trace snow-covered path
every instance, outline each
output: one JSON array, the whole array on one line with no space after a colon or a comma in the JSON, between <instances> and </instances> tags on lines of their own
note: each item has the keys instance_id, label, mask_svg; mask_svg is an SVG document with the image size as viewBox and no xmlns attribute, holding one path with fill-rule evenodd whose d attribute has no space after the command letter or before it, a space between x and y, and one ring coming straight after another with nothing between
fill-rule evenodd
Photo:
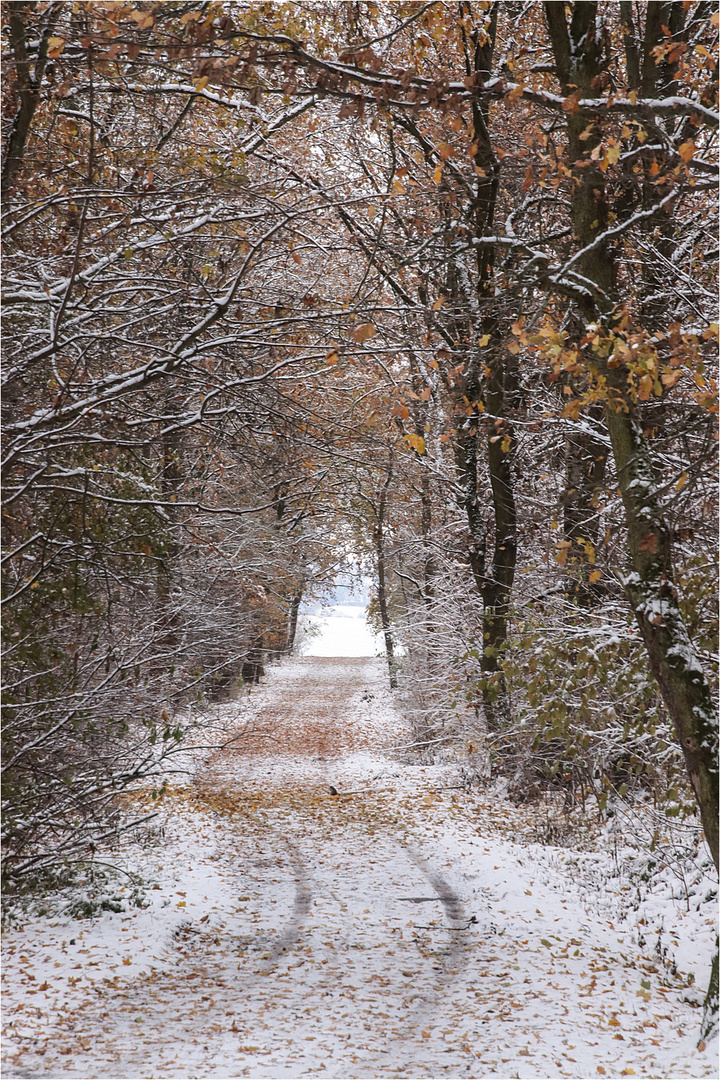
<instances>
[{"instance_id":1,"label":"snow-covered path","mask_svg":"<svg viewBox=\"0 0 720 1080\"><path fill-rule=\"evenodd\" d=\"M526 825L528 814L450 789L450 770L405 764L391 748L406 742L408 733L392 706L378 660L314 658L294 660L274 669L249 701L256 734L206 761L190 786L176 789L164 802L164 845L145 852L156 878L149 907L83 921L33 921L10 931L7 943L5 1076L100 1077L585 1077L589 1076L698 1077L716 1075L715 1055L696 1050L698 1013L683 1000L686 980L640 954L629 932L581 906L567 852L513 841ZM249 714L247 705L231 703L222 710L228 728Z\"/></svg>"}]
</instances>

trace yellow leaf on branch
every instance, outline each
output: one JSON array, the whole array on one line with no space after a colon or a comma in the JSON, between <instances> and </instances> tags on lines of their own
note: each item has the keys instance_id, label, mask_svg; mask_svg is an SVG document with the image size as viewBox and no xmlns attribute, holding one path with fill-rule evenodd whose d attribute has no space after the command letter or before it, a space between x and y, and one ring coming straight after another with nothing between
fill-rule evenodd
<instances>
[{"instance_id":1,"label":"yellow leaf on branch","mask_svg":"<svg viewBox=\"0 0 720 1080\"><path fill-rule=\"evenodd\" d=\"M678 149L679 156L683 162L687 163L692 160L696 149L695 141L691 140L686 140Z\"/></svg>"},{"instance_id":2,"label":"yellow leaf on branch","mask_svg":"<svg viewBox=\"0 0 720 1080\"><path fill-rule=\"evenodd\" d=\"M424 454L426 449L425 441L423 437L415 433L411 433L404 436L409 445L420 455Z\"/></svg>"},{"instance_id":3,"label":"yellow leaf on branch","mask_svg":"<svg viewBox=\"0 0 720 1080\"><path fill-rule=\"evenodd\" d=\"M654 379L649 375L644 375L639 379L638 396L641 401L645 401L648 400L652 393Z\"/></svg>"}]
</instances>

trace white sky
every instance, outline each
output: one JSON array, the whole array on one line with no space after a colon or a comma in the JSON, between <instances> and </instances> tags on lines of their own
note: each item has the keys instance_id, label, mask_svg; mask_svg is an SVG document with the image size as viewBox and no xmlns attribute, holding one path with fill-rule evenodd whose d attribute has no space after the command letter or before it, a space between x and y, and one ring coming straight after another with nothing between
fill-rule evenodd
<instances>
[{"instance_id":1,"label":"white sky","mask_svg":"<svg viewBox=\"0 0 720 1080\"><path fill-rule=\"evenodd\" d=\"M337 657L342 656L374 656L384 651L381 637L373 634L365 619L365 611L361 608L343 605L338 605L328 609L324 614L305 615L302 620L304 625L319 629L318 636L306 639L301 646L302 653L307 656Z\"/></svg>"}]
</instances>

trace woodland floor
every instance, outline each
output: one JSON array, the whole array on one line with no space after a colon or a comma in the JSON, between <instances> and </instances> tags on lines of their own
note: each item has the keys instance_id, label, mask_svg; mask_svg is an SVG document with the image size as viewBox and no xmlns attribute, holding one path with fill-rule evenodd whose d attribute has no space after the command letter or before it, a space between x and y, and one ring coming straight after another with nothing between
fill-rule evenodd
<instances>
[{"instance_id":1,"label":"woodland floor","mask_svg":"<svg viewBox=\"0 0 720 1080\"><path fill-rule=\"evenodd\" d=\"M228 732L251 719L256 734L205 759L188 782L174 784L141 846L130 839L107 859L132 871L142 867L148 883L142 906L87 917L25 915L10 924L5 934L5 1077L616 1077L715 1077L717 1044L697 1050L700 1011L688 990L687 966L673 973L651 945L639 949L637 927L623 918L618 882L588 892L586 866L609 856L536 843L542 810L513 807L495 794L452 790L457 774L451 766L412 765L393 747L407 742L408 732L390 699L382 665L374 659L314 657L290 661L270 671L266 684L216 710ZM668 903L663 930L705 979L715 920ZM114 892L127 902L130 884Z\"/></svg>"}]
</instances>

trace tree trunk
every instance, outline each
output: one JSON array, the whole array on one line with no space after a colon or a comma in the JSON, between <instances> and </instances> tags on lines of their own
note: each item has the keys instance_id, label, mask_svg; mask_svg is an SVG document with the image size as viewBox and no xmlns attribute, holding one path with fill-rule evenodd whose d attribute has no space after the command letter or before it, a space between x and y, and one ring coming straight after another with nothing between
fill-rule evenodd
<instances>
[{"instance_id":1,"label":"tree trunk","mask_svg":"<svg viewBox=\"0 0 720 1080\"><path fill-rule=\"evenodd\" d=\"M178 428L163 431L161 439L161 490L165 505L165 512L168 523L168 536L165 553L158 566L157 600L161 626L160 645L171 652L178 646L177 619L172 609L171 595L173 574L175 570L175 564L180 550L176 534L177 512L170 506L178 497L182 480L180 465L180 438ZM171 425L178 408L169 393L165 400L165 423Z\"/></svg>"},{"instance_id":2,"label":"tree trunk","mask_svg":"<svg viewBox=\"0 0 720 1080\"><path fill-rule=\"evenodd\" d=\"M378 600L384 639L389 676L389 680L391 689L397 689L397 677L395 663L395 652L391 621L389 617L387 599L385 541L384 530L388 490L392 480L392 457L391 455L385 482L379 493L377 512L377 520L374 534L376 553L378 589Z\"/></svg>"},{"instance_id":3,"label":"tree trunk","mask_svg":"<svg viewBox=\"0 0 720 1080\"><path fill-rule=\"evenodd\" d=\"M507 620L517 558L517 518L511 466L513 440L510 426L504 418L512 388L508 384L512 381L503 355L498 355L491 361L486 396L487 410L495 419L487 445L487 457L494 512L494 547L491 573L485 579L483 590L483 671L495 683L485 690L484 700L488 729L497 729L509 720L509 703L505 678L501 662L507 639Z\"/></svg>"},{"instance_id":4,"label":"tree trunk","mask_svg":"<svg viewBox=\"0 0 720 1080\"><path fill-rule=\"evenodd\" d=\"M24 18L35 14L37 6L35 2L11 4L8 22L15 62L16 90L19 100L19 107L7 139L5 160L3 164L1 185L3 203L7 200L21 166L31 125L40 97L41 86L47 64L49 39L61 13L62 5L58 3L51 5L48 19L42 33L36 62L32 74L26 47L26 23Z\"/></svg>"},{"instance_id":5,"label":"tree trunk","mask_svg":"<svg viewBox=\"0 0 720 1080\"><path fill-rule=\"evenodd\" d=\"M711 691L683 621L673 577L670 536L656 491L652 465L652 449L639 421L636 403L629 387L626 367L605 368L608 391L605 415L626 515L631 572L625 576L625 588L645 643L650 668L657 681L681 746L713 860L718 867L718 775L715 712ZM601 51L596 32L597 3L575 2L568 27L565 5L545 3L546 17L559 80L566 94L576 87L582 95L590 95L593 79L601 72ZM568 150L575 180L572 201L573 228L581 248L586 246L608 219L604 176L591 166L590 153L603 135L597 121L589 139L579 139L588 124L588 116L568 115ZM587 253L581 262L583 276L599 288L593 301L588 300L587 317L608 317L615 292L613 252L603 243ZM658 74L653 53L664 18L678 5L649 3L643 48L643 89L656 90Z\"/></svg>"},{"instance_id":6,"label":"tree trunk","mask_svg":"<svg viewBox=\"0 0 720 1080\"><path fill-rule=\"evenodd\" d=\"M645 643L651 670L659 685L684 755L688 772L697 800L706 837L714 862L718 867L718 784L716 716L710 686L699 662L682 617L673 577L670 536L656 493L648 442L629 402L624 402L627 409L607 403L606 415L626 517L632 572L625 577L624 585ZM615 380L622 381L615 368Z\"/></svg>"},{"instance_id":7,"label":"tree trunk","mask_svg":"<svg viewBox=\"0 0 720 1080\"><path fill-rule=\"evenodd\" d=\"M588 430L572 430L565 437L565 489L563 495L563 514L564 538L569 544L566 566L572 574L569 584L569 596L579 607L589 607L596 603L605 590L602 583L590 581L595 553L600 543L597 506L605 478L608 447L605 441ZM598 427L603 424L604 419L602 406L593 406L585 413Z\"/></svg>"},{"instance_id":8,"label":"tree trunk","mask_svg":"<svg viewBox=\"0 0 720 1080\"><path fill-rule=\"evenodd\" d=\"M296 593L291 600L288 618L286 645L285 651L289 653L293 651L297 630L299 610L302 598L301 593Z\"/></svg>"}]
</instances>

